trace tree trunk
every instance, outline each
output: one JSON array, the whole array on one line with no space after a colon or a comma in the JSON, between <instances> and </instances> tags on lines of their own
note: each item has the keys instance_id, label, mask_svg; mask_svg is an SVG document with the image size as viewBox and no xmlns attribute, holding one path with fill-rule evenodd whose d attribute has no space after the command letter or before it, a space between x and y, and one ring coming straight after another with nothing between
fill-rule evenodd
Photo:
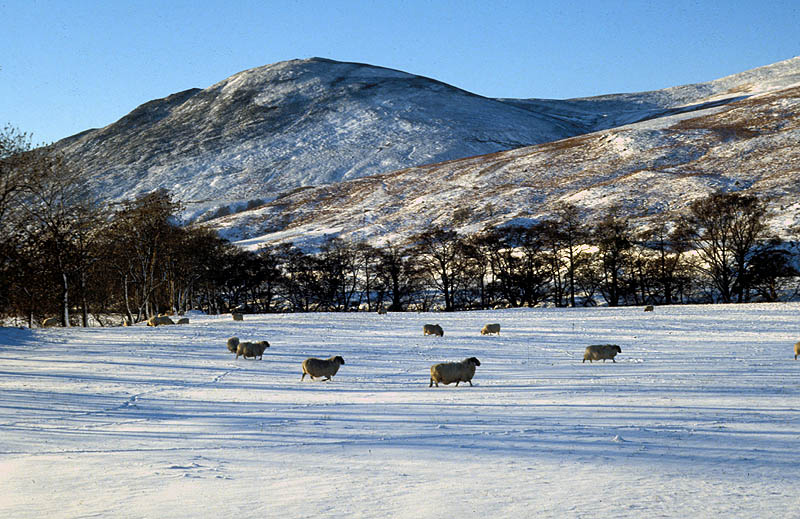
<instances>
[{"instance_id":1,"label":"tree trunk","mask_svg":"<svg viewBox=\"0 0 800 519\"><path fill-rule=\"evenodd\" d=\"M61 272L62 280L62 313L61 318L63 327L70 327L69 310L69 287L67 275L65 272Z\"/></svg>"}]
</instances>

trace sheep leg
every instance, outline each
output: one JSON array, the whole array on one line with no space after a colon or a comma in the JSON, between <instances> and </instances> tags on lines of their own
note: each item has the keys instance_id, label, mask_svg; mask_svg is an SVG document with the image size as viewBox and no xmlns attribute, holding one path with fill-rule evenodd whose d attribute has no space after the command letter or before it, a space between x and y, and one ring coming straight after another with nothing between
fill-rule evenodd
<instances>
[{"instance_id":1,"label":"sheep leg","mask_svg":"<svg viewBox=\"0 0 800 519\"><path fill-rule=\"evenodd\" d=\"M307 373L303 372L301 377L301 381L303 381L306 374Z\"/></svg>"},{"instance_id":2,"label":"sheep leg","mask_svg":"<svg viewBox=\"0 0 800 519\"><path fill-rule=\"evenodd\" d=\"M473 386L473 383L472 385L471 380L468 381L471 387Z\"/></svg>"},{"instance_id":3,"label":"sheep leg","mask_svg":"<svg viewBox=\"0 0 800 519\"><path fill-rule=\"evenodd\" d=\"M613 358L611 359L614 364L615 362L615 361Z\"/></svg>"}]
</instances>

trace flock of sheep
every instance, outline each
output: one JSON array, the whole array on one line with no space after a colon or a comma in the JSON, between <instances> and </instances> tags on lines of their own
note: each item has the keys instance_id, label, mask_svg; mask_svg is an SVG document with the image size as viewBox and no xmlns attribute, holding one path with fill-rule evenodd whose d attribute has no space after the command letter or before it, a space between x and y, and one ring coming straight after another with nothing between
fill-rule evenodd
<instances>
[{"instance_id":1,"label":"flock of sheep","mask_svg":"<svg viewBox=\"0 0 800 519\"><path fill-rule=\"evenodd\" d=\"M459 362L449 362L433 364L430 369L430 380L429 387L437 386L441 383L447 385L454 383L457 387L461 381L472 385L471 381L480 362L476 357L470 357ZM311 379L322 378L329 381L338 371L340 366L345 364L343 357L336 355L327 359L311 358L305 359L301 365L302 372L301 381L308 375ZM245 358L262 359L264 351L271 345L266 341L251 342L239 340L236 336L227 339L227 349L232 353L236 353L236 360L241 356ZM588 346L585 351L583 361L605 360L609 359L615 362L614 358L617 353L621 353L621 348L617 345L606 344ZM423 329L423 335L432 335L443 337L444 332L440 324L424 324ZM500 323L491 323L486 325L480 330L481 335L494 334L500 335ZM800 342L795 347L796 354L800 346Z\"/></svg>"}]
</instances>

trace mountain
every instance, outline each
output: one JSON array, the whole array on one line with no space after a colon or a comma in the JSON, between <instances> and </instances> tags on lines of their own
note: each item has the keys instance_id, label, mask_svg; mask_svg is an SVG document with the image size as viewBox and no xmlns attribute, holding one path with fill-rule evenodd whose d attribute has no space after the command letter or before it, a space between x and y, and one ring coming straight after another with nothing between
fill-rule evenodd
<instances>
[{"instance_id":1,"label":"mountain","mask_svg":"<svg viewBox=\"0 0 800 519\"><path fill-rule=\"evenodd\" d=\"M641 226L662 214L671 215L683 212L692 200L718 190L748 192L766 198L773 213L771 224L775 231L785 235L788 228L800 225L800 93L800 57L789 61L703 85L696 85L659 92L584 100L564 101L589 114L591 103L627 104L634 100L666 98L683 99L698 107L692 111L675 105L659 117L647 117L644 111L629 110L628 115L645 114L640 122L534 146L425 166L289 193L262 207L210 222L221 233L245 247L257 248L266 243L290 241L311 247L334 235L381 244L387 241L399 243L434 224L470 233L495 225L532 222L550 215L557 202L570 201L580 208L589 222L611 205L618 205ZM613 114L623 119L624 109Z\"/></svg>"},{"instance_id":2,"label":"mountain","mask_svg":"<svg viewBox=\"0 0 800 519\"><path fill-rule=\"evenodd\" d=\"M210 206L254 200L271 200L281 190L345 180L422 164L433 163L560 139L585 131L565 120L505 102L478 96L434 80L380 67L315 58L289 61L244 71L203 90L193 89L146 103L106 128L87 131L54 144L75 164L90 173L90 180L97 191L112 199L128 198L163 187L185 202L208 201L198 205L198 212Z\"/></svg>"},{"instance_id":3,"label":"mountain","mask_svg":"<svg viewBox=\"0 0 800 519\"><path fill-rule=\"evenodd\" d=\"M312 245L323 237L338 233L374 241L403 238L436 222L468 231L499 223L540 219L558 200L572 200L587 210L587 218L611 203L622 203L634 216L646 218L661 211L679 210L687 200L717 188L759 190L786 202L782 214L793 209L789 195L797 193L795 88L800 82L800 57L716 80L649 92L565 100L485 98L428 78L380 67L316 58L283 62L244 71L205 89L192 89L148 102L113 124L63 139L53 146L86 172L89 185L109 200L129 198L163 187L187 205L186 221L205 221L229 238L250 246L291 239Z\"/></svg>"}]
</instances>

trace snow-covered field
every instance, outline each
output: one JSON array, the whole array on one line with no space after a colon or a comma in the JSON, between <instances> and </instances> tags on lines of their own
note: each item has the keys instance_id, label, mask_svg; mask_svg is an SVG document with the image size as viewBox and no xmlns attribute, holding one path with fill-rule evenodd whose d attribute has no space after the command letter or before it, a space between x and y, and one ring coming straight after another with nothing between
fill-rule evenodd
<instances>
[{"instance_id":1,"label":"snow-covered field","mask_svg":"<svg viewBox=\"0 0 800 519\"><path fill-rule=\"evenodd\" d=\"M34 330L0 329L0 517L28 518L61 517L409 517L800 517L800 361L793 361L792 345L800 339L800 303L765 305L662 307L645 314L641 308L531 309L444 314L306 314L245 316L244 322L233 322L229 316L192 316L189 326ZM428 368L433 362L479 357L474 386L428 388ZM326 357L341 354L346 362L332 382L300 380L300 362L308 356ZM261 361L235 359L224 346L230 335L272 343ZM581 363L585 345L614 342L623 348L615 363ZM420 330L426 321L443 325L445 337L424 337ZM485 322L501 322L501 336L481 336L478 332Z\"/></svg>"}]
</instances>

